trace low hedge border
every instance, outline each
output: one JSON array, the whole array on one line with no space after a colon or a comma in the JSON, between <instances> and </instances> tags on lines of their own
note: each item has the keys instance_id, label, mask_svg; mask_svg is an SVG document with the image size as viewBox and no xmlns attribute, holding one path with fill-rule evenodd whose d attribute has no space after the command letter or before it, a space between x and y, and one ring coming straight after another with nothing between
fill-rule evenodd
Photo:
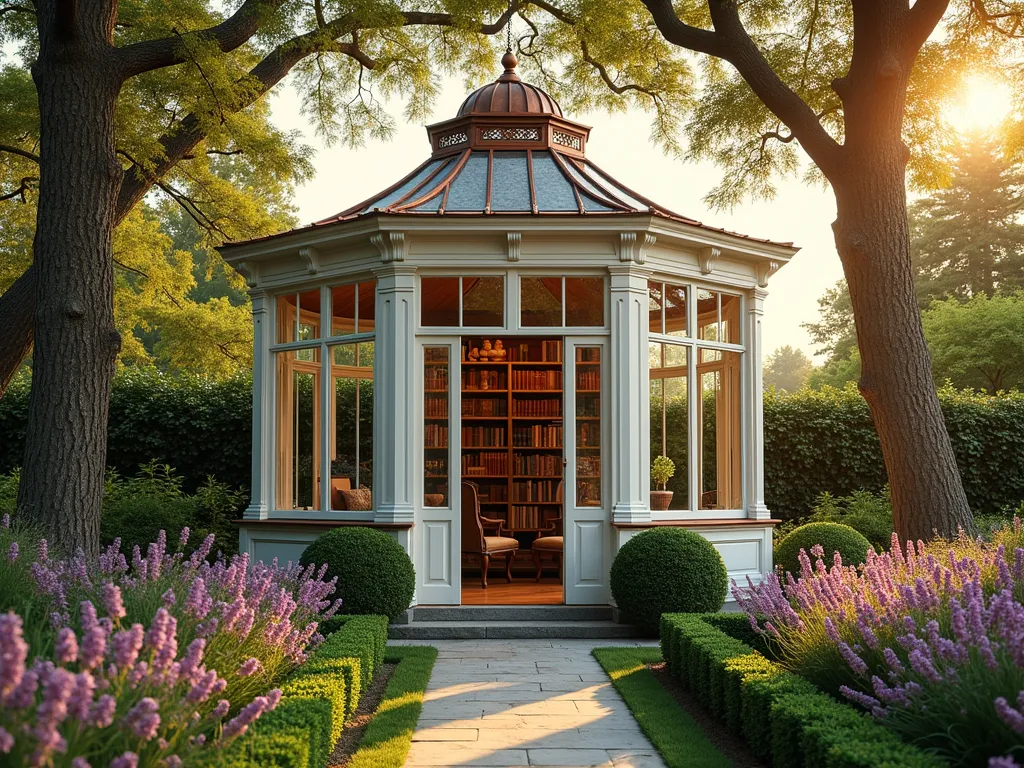
<instances>
[{"instance_id":1,"label":"low hedge border","mask_svg":"<svg viewBox=\"0 0 1024 768\"><path fill-rule=\"evenodd\" d=\"M749 645L731 635L730 629L745 638L751 630L747 618L740 614L666 614L661 618L661 651L671 673L714 715L722 720L735 732L741 734L754 753L777 768L941 768L946 762L900 740L893 732L848 705L833 699L802 678L763 656Z\"/></svg>"},{"instance_id":2,"label":"low hedge border","mask_svg":"<svg viewBox=\"0 0 1024 768\"><path fill-rule=\"evenodd\" d=\"M661 755L668 768L728 768L734 764L710 741L701 728L662 685L646 666L663 660L657 648L631 646L594 648L592 654L605 671L643 731Z\"/></svg>"},{"instance_id":3,"label":"low hedge border","mask_svg":"<svg viewBox=\"0 0 1024 768\"><path fill-rule=\"evenodd\" d=\"M326 630L338 627L281 686L282 697L277 707L257 720L248 733L205 764L219 768L320 768L326 765L346 722L358 706L361 694L368 686L376 670L384 660L388 623L387 617L378 616L353 616L325 626Z\"/></svg>"},{"instance_id":4,"label":"low hedge border","mask_svg":"<svg viewBox=\"0 0 1024 768\"><path fill-rule=\"evenodd\" d=\"M429 646L392 646L387 648L385 660L398 663L386 687L384 697L368 725L356 750L348 764L348 768L400 768L404 765L421 712L424 693L430 678L437 655L437 649Z\"/></svg>"}]
</instances>

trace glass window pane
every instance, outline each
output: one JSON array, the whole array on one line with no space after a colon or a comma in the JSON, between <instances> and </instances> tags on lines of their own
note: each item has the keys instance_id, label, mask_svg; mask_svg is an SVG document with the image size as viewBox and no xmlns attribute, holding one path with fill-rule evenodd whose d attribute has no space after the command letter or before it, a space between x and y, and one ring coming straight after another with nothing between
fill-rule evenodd
<instances>
[{"instance_id":1,"label":"glass window pane","mask_svg":"<svg viewBox=\"0 0 1024 768\"><path fill-rule=\"evenodd\" d=\"M457 327L459 323L459 293L460 289L458 277L422 277L421 282L421 326L432 326Z\"/></svg>"},{"instance_id":2,"label":"glass window pane","mask_svg":"<svg viewBox=\"0 0 1024 768\"><path fill-rule=\"evenodd\" d=\"M336 336L351 334L356 332L356 284L350 284L332 288L332 324L331 335Z\"/></svg>"},{"instance_id":3,"label":"glass window pane","mask_svg":"<svg viewBox=\"0 0 1024 768\"><path fill-rule=\"evenodd\" d=\"M277 300L276 319L277 328L276 339L277 343L288 343L296 340L296 309L298 305L298 294L292 293L279 296Z\"/></svg>"},{"instance_id":4,"label":"glass window pane","mask_svg":"<svg viewBox=\"0 0 1024 768\"><path fill-rule=\"evenodd\" d=\"M424 507L449 507L449 452L448 448L450 367L448 347L424 347Z\"/></svg>"},{"instance_id":5,"label":"glass window pane","mask_svg":"<svg viewBox=\"0 0 1024 768\"><path fill-rule=\"evenodd\" d=\"M721 294L721 319L722 341L737 344L741 343L740 326L740 305L741 301L739 296Z\"/></svg>"},{"instance_id":6,"label":"glass window pane","mask_svg":"<svg viewBox=\"0 0 1024 768\"><path fill-rule=\"evenodd\" d=\"M359 298L358 315L358 333L366 333L374 331L375 327L375 303L376 283L373 281L368 281L359 284L358 289Z\"/></svg>"},{"instance_id":7,"label":"glass window pane","mask_svg":"<svg viewBox=\"0 0 1024 768\"><path fill-rule=\"evenodd\" d=\"M651 498L651 510L689 510L688 412L687 366L689 350L685 347L667 344L651 343L649 357L651 361L650 380L650 454L652 461L659 456L665 456L672 460L675 466L675 474L666 482L664 490L672 493L671 499L656 493ZM652 482L652 491L663 490Z\"/></svg>"},{"instance_id":8,"label":"glass window pane","mask_svg":"<svg viewBox=\"0 0 1024 768\"><path fill-rule=\"evenodd\" d=\"M373 465L373 387L374 342L334 346L331 351L333 391L331 478L331 508L336 510L365 511L372 508L372 496L364 494L355 495L344 492L371 488Z\"/></svg>"},{"instance_id":9,"label":"glass window pane","mask_svg":"<svg viewBox=\"0 0 1024 768\"><path fill-rule=\"evenodd\" d=\"M319 447L320 421L320 408L319 373L316 368L297 360L295 352L277 353L277 410L278 428L276 509L319 509L319 477L320 455Z\"/></svg>"},{"instance_id":10,"label":"glass window pane","mask_svg":"<svg viewBox=\"0 0 1024 768\"><path fill-rule=\"evenodd\" d=\"M584 347L576 350L576 390L575 401L576 437L576 506L600 506L602 490L601 435L601 349L597 347Z\"/></svg>"},{"instance_id":11,"label":"glass window pane","mask_svg":"<svg viewBox=\"0 0 1024 768\"><path fill-rule=\"evenodd\" d=\"M649 332L659 334L663 332L663 292L664 288L663 284L659 282L649 281L648 285L649 291Z\"/></svg>"},{"instance_id":12,"label":"glass window pane","mask_svg":"<svg viewBox=\"0 0 1024 768\"><path fill-rule=\"evenodd\" d=\"M604 315L605 299L605 286L603 277L565 277L566 325L578 327L603 327L605 323Z\"/></svg>"},{"instance_id":13,"label":"glass window pane","mask_svg":"<svg viewBox=\"0 0 1024 768\"><path fill-rule=\"evenodd\" d=\"M665 333L674 336L687 336L686 286L664 284L665 308Z\"/></svg>"},{"instance_id":14,"label":"glass window pane","mask_svg":"<svg viewBox=\"0 0 1024 768\"><path fill-rule=\"evenodd\" d=\"M521 280L521 325L525 327L560 327L562 323L562 278L558 277L537 278L524 276Z\"/></svg>"},{"instance_id":15,"label":"glass window pane","mask_svg":"<svg viewBox=\"0 0 1024 768\"><path fill-rule=\"evenodd\" d=\"M462 277L463 302L462 325L472 327L504 327L504 277Z\"/></svg>"},{"instance_id":16,"label":"glass window pane","mask_svg":"<svg viewBox=\"0 0 1024 768\"><path fill-rule=\"evenodd\" d=\"M697 289L697 314L698 338L707 340L720 341L718 319L718 294L704 289Z\"/></svg>"},{"instance_id":17,"label":"glass window pane","mask_svg":"<svg viewBox=\"0 0 1024 768\"><path fill-rule=\"evenodd\" d=\"M736 352L721 352L719 361L700 365L697 370L700 378L699 395L699 443L700 509L715 510L733 510L742 508L740 438L741 431L740 412L740 377L741 355Z\"/></svg>"}]
</instances>

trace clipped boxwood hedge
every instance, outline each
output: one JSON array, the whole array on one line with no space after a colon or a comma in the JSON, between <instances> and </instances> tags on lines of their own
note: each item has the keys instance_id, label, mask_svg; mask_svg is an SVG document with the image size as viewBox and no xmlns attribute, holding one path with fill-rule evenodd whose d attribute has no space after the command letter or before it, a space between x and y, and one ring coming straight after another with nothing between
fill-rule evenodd
<instances>
[{"instance_id":1,"label":"clipped boxwood hedge","mask_svg":"<svg viewBox=\"0 0 1024 768\"><path fill-rule=\"evenodd\" d=\"M376 670L384 659L388 622L384 616L354 616L333 625L338 627L314 652L308 661L296 669L281 687L282 697L276 709L260 717L247 733L227 748L204 756L203 764L220 768L320 768L326 765L345 723L357 709L362 690L366 690Z\"/></svg>"},{"instance_id":2,"label":"clipped boxwood hedge","mask_svg":"<svg viewBox=\"0 0 1024 768\"><path fill-rule=\"evenodd\" d=\"M704 614L665 614L661 622L661 648L669 670L715 716L725 722L732 731L741 734L756 755L776 768L881 768L940 768L946 764L940 759L900 740L898 736L866 715L818 690L815 686L754 651L750 646L713 625L737 628L743 616L734 619Z\"/></svg>"},{"instance_id":3,"label":"clipped boxwood hedge","mask_svg":"<svg viewBox=\"0 0 1024 768\"><path fill-rule=\"evenodd\" d=\"M154 459L174 467L185 479L185 491L193 491L210 475L234 488L250 485L252 395L251 380L244 376L225 381L176 376L149 370L126 369L116 376L111 399L107 464L126 476L133 476L141 463ZM855 388L806 390L790 394L768 392L764 397L765 471L765 500L775 517L789 518L807 515L819 493L826 491L840 497L858 489L880 490L887 480L878 440L865 402ZM1024 393L993 396L940 389L939 397L971 509L977 514L996 514L1006 505L1017 506L1024 496ZM0 400L0 473L8 472L22 463L29 391L29 377L19 375Z\"/></svg>"}]
</instances>

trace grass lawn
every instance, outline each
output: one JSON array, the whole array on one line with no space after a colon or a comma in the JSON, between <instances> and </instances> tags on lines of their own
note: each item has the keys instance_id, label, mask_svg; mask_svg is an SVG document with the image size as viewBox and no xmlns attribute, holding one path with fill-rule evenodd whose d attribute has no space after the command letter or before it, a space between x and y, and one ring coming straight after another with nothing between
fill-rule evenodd
<instances>
[{"instance_id":1,"label":"grass lawn","mask_svg":"<svg viewBox=\"0 0 1024 768\"><path fill-rule=\"evenodd\" d=\"M662 661L660 649L655 647L609 647L593 649L593 654L609 676L644 732L654 745L670 768L730 768L734 764L712 744L698 725L669 692L665 690L646 666Z\"/></svg>"},{"instance_id":2,"label":"grass lawn","mask_svg":"<svg viewBox=\"0 0 1024 768\"><path fill-rule=\"evenodd\" d=\"M401 768L411 747L413 734L421 711L424 691L429 681L437 653L435 648L426 646L406 647L388 646L385 653L385 662L398 663L386 686L384 697L366 728L359 744L349 763L349 768Z\"/></svg>"}]
</instances>

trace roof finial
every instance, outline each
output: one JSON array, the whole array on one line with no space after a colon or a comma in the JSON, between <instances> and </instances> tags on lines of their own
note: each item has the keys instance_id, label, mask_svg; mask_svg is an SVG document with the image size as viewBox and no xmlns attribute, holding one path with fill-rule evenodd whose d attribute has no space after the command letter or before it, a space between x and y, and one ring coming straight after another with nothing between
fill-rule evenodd
<instances>
[{"instance_id":1,"label":"roof finial","mask_svg":"<svg viewBox=\"0 0 1024 768\"><path fill-rule=\"evenodd\" d=\"M512 41L511 18L509 18L506 27L507 46L506 51L501 60L501 63L504 68L503 74L499 77L499 81L506 82L510 81L517 82L520 78L515 70L518 63L518 59L512 50Z\"/></svg>"}]
</instances>

